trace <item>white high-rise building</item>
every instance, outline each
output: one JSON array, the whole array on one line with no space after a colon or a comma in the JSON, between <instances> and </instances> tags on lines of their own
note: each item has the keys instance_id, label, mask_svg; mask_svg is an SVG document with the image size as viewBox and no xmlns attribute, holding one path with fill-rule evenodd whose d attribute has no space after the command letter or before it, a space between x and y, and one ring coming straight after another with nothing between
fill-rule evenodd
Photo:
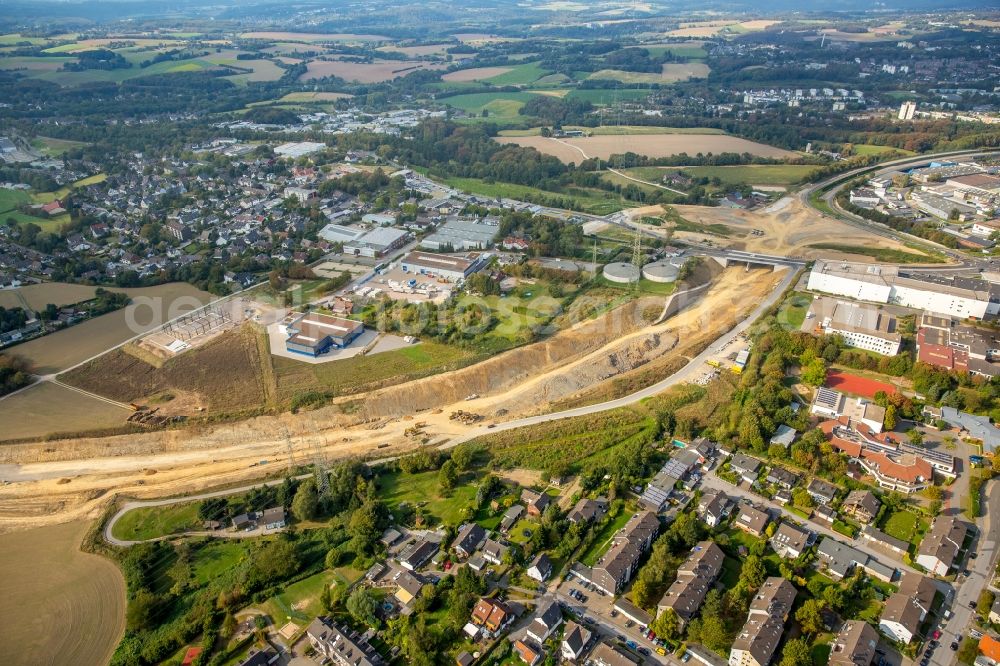
<instances>
[{"instance_id":1,"label":"white high-rise building","mask_svg":"<svg viewBox=\"0 0 1000 666\"><path fill-rule=\"evenodd\" d=\"M913 119L916 109L916 102L912 101L906 101L901 106L898 115L898 119L906 121Z\"/></svg>"}]
</instances>

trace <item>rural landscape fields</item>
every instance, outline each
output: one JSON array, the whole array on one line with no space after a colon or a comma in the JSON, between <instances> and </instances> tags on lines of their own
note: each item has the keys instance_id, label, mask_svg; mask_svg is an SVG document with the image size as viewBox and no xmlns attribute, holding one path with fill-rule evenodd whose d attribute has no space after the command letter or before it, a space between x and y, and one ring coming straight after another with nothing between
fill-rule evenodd
<instances>
[{"instance_id":1,"label":"rural landscape fields","mask_svg":"<svg viewBox=\"0 0 1000 666\"><path fill-rule=\"evenodd\" d=\"M662 134L620 135L616 136L600 135L581 137L551 138L538 136L524 137L500 137L496 139L502 143L534 148L568 163L590 158L608 159L614 154L632 153L645 155L651 158L665 157L685 153L689 155L731 153L748 153L762 157L784 158L797 156L795 153L738 137L719 135L669 133Z\"/></svg>"}]
</instances>

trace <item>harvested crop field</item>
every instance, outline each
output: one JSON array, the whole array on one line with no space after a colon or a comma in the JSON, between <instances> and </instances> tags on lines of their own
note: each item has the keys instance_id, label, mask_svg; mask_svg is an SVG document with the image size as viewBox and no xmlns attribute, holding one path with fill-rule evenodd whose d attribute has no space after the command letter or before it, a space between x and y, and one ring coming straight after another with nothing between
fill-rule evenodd
<instances>
[{"instance_id":1,"label":"harvested crop field","mask_svg":"<svg viewBox=\"0 0 1000 666\"><path fill-rule=\"evenodd\" d=\"M133 303L123 309L103 315L74 326L11 348L13 352L25 357L33 363L37 374L49 374L67 369L139 334L151 330L163 322L182 314L208 302L210 295L186 283L171 283L154 287L123 290L133 299ZM41 285L62 288L68 285Z\"/></svg>"},{"instance_id":2,"label":"harvested crop field","mask_svg":"<svg viewBox=\"0 0 1000 666\"><path fill-rule=\"evenodd\" d=\"M216 339L167 361L159 369L131 354L126 348L117 349L59 377L66 383L117 401L141 403L155 395L193 394L196 403L208 413L236 413L252 411L266 405L270 392L270 364L263 354L267 343L261 343L255 330L249 325L220 334Z\"/></svg>"},{"instance_id":3,"label":"harvested crop field","mask_svg":"<svg viewBox=\"0 0 1000 666\"><path fill-rule=\"evenodd\" d=\"M450 82L468 82L485 80L512 71L513 67L481 67L454 71L442 76L442 80Z\"/></svg>"},{"instance_id":4,"label":"harvested crop field","mask_svg":"<svg viewBox=\"0 0 1000 666\"><path fill-rule=\"evenodd\" d=\"M390 41L391 38L382 35L343 33L306 33L288 32L260 31L243 33L240 38L290 42L300 41L305 42L322 42L326 41L347 42L367 42Z\"/></svg>"},{"instance_id":5,"label":"harvested crop field","mask_svg":"<svg viewBox=\"0 0 1000 666\"><path fill-rule=\"evenodd\" d=\"M350 98L353 96L347 93L325 92L293 92L285 95L278 101L283 102L326 102Z\"/></svg>"},{"instance_id":6,"label":"harvested crop field","mask_svg":"<svg viewBox=\"0 0 1000 666\"><path fill-rule=\"evenodd\" d=\"M441 44L436 44L409 46L384 46L377 49L380 51L388 51L402 53L409 57L424 57L438 55L445 55L448 49L455 44L449 43L443 43ZM456 57L464 54L457 54Z\"/></svg>"},{"instance_id":7,"label":"harvested crop field","mask_svg":"<svg viewBox=\"0 0 1000 666\"><path fill-rule=\"evenodd\" d=\"M703 63L691 62L693 63L664 63L660 74L609 69L599 70L589 75L587 79L603 79L616 80L628 84L670 83L697 78L706 78L710 72L709 66Z\"/></svg>"},{"instance_id":8,"label":"harvested crop field","mask_svg":"<svg viewBox=\"0 0 1000 666\"><path fill-rule=\"evenodd\" d=\"M655 158L687 153L693 155L699 153L746 153L766 157L793 157L795 153L741 138L724 135L647 134L638 136L596 136L560 139L540 137L499 137L497 141L533 148L558 158L565 163L578 163L583 159L595 156L606 160L612 155L630 152Z\"/></svg>"},{"instance_id":9,"label":"harvested crop field","mask_svg":"<svg viewBox=\"0 0 1000 666\"><path fill-rule=\"evenodd\" d=\"M306 72L302 75L301 80L308 80L334 76L341 78L347 81L355 81L361 83L378 83L404 76L415 71L443 69L446 65L442 63L432 63L420 61L375 61L371 63L358 63L339 61L316 60L309 62Z\"/></svg>"},{"instance_id":10,"label":"harvested crop field","mask_svg":"<svg viewBox=\"0 0 1000 666\"><path fill-rule=\"evenodd\" d=\"M4 592L0 608L0 626L4 627L5 639L18 647L8 650L3 663L12 665L69 664L76 666L101 666L107 663L124 629L125 583L116 566L102 557L81 552L78 547L89 526L88 522L74 522L65 524L6 534L0 540L0 576L4 581Z\"/></svg>"},{"instance_id":11,"label":"harvested crop field","mask_svg":"<svg viewBox=\"0 0 1000 666\"><path fill-rule=\"evenodd\" d=\"M5 440L42 437L59 433L76 433L124 426L130 412L122 408L50 382L44 382L0 400L0 422L4 425L0 437Z\"/></svg>"}]
</instances>

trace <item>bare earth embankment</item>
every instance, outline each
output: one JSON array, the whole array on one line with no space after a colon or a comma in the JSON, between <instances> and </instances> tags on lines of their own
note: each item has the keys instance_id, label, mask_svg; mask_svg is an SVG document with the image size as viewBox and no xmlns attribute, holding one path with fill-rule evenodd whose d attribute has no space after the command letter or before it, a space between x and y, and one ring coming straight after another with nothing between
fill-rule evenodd
<instances>
[{"instance_id":1,"label":"bare earth embankment","mask_svg":"<svg viewBox=\"0 0 1000 666\"><path fill-rule=\"evenodd\" d=\"M332 406L303 413L258 417L238 422L119 436L0 446L0 478L17 482L0 487L0 531L97 516L113 492L141 498L160 497L283 473L289 465L308 464L319 454L329 457L393 455L420 445L420 439L404 433L416 422L425 422L423 430L430 442L442 442L469 431L470 426L448 419L451 412L462 408L492 418L500 408L510 410L504 419L549 410L554 402L579 398L589 387L650 370L650 376L641 378L644 386L668 375L672 363L681 363L690 352L692 341L718 337L753 300L740 295L766 293L776 275L729 268L699 302L659 325L650 327L648 314L663 308L663 297L645 299L558 333L544 341L517 349L478 365L343 400L354 409ZM581 397L591 403L610 393L603 390ZM463 399L473 392L483 397L470 401Z\"/></svg>"}]
</instances>

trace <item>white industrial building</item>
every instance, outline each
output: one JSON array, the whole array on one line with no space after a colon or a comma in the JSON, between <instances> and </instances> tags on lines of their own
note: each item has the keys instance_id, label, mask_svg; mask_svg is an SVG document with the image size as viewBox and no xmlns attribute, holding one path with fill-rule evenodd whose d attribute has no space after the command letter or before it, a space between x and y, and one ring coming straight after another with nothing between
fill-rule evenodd
<instances>
[{"instance_id":1,"label":"white industrial building","mask_svg":"<svg viewBox=\"0 0 1000 666\"><path fill-rule=\"evenodd\" d=\"M409 237L409 232L389 227L378 227L351 241L344 243L344 253L373 258L381 256L404 245Z\"/></svg>"},{"instance_id":2,"label":"white industrial building","mask_svg":"<svg viewBox=\"0 0 1000 666\"><path fill-rule=\"evenodd\" d=\"M453 255L414 251L405 256L399 264L404 272L430 276L453 282L457 282L466 278L479 270L487 264L492 255L488 253L471 253L464 255Z\"/></svg>"},{"instance_id":3,"label":"white industrial building","mask_svg":"<svg viewBox=\"0 0 1000 666\"><path fill-rule=\"evenodd\" d=\"M826 261L817 261L809 277L807 289L868 302L899 305L957 318L983 319L988 314L1000 314L1000 292L991 284L978 279L909 272L892 266Z\"/></svg>"},{"instance_id":4,"label":"white industrial building","mask_svg":"<svg viewBox=\"0 0 1000 666\"><path fill-rule=\"evenodd\" d=\"M901 344L901 336L897 329L897 321L894 316L876 307L866 304L848 302L827 298L816 298L810 308L810 318L817 319L817 327L829 335L835 334L840 336L846 344L882 355L891 356L898 354Z\"/></svg>"}]
</instances>

